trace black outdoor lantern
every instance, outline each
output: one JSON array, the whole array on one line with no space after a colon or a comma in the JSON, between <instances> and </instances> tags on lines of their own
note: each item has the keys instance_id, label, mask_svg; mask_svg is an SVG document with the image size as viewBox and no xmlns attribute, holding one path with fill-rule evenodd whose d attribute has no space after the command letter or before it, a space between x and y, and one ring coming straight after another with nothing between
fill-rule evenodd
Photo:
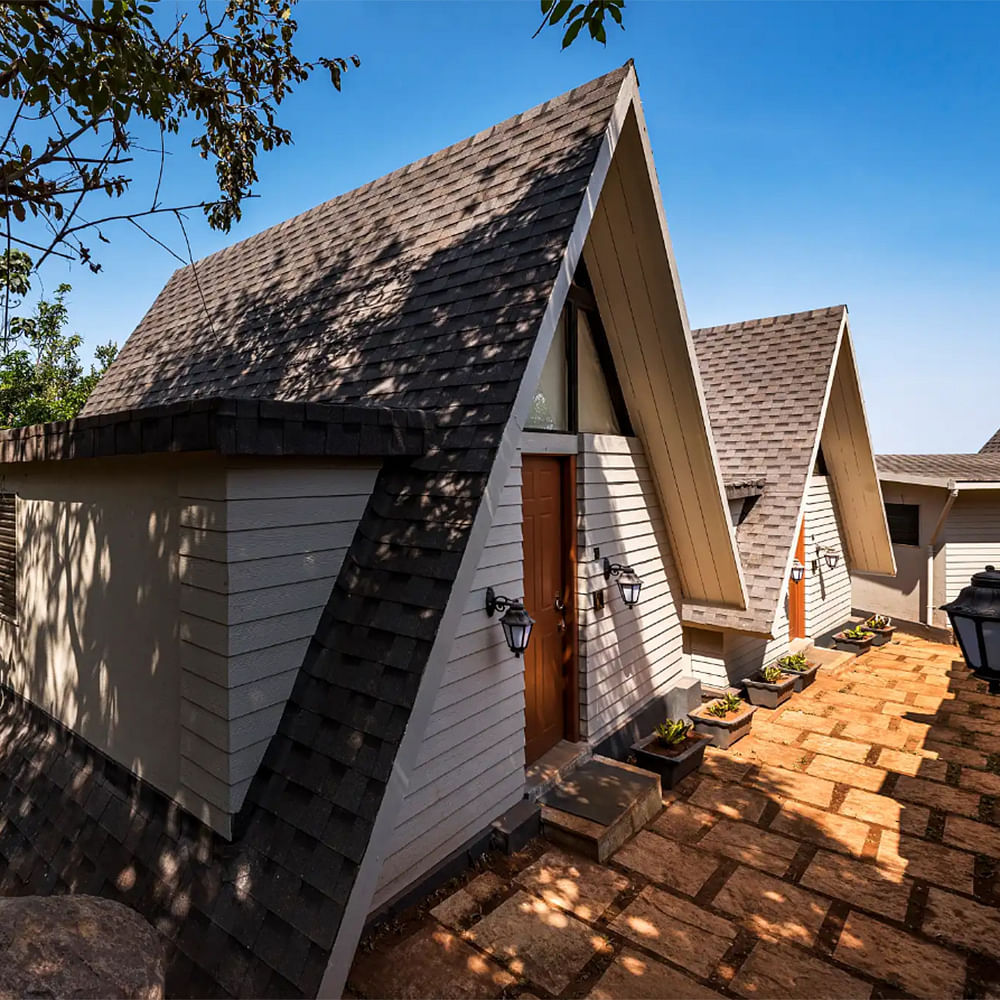
<instances>
[{"instance_id":1,"label":"black outdoor lantern","mask_svg":"<svg viewBox=\"0 0 1000 1000\"><path fill-rule=\"evenodd\" d=\"M839 554L830 547L821 544L816 546L817 558L817 562L821 557L825 562L827 567L832 570L837 566L840 558Z\"/></svg>"},{"instance_id":2,"label":"black outdoor lantern","mask_svg":"<svg viewBox=\"0 0 1000 1000\"><path fill-rule=\"evenodd\" d=\"M792 582L797 583L801 582L803 580L805 573L805 565L796 557L791 568L790 575Z\"/></svg>"},{"instance_id":3,"label":"black outdoor lantern","mask_svg":"<svg viewBox=\"0 0 1000 1000\"><path fill-rule=\"evenodd\" d=\"M489 587L486 593L486 613L492 617L496 611L505 611L500 621L507 644L516 658L520 658L527 649L534 621L527 613L521 600L497 596L493 588Z\"/></svg>"},{"instance_id":4,"label":"black outdoor lantern","mask_svg":"<svg viewBox=\"0 0 1000 1000\"><path fill-rule=\"evenodd\" d=\"M642 584L640 577L633 571L631 567L620 564L612 564L609 559L604 558L604 574L606 581L613 575L616 579L623 603L628 607L632 608L638 603Z\"/></svg>"},{"instance_id":5,"label":"black outdoor lantern","mask_svg":"<svg viewBox=\"0 0 1000 1000\"><path fill-rule=\"evenodd\" d=\"M940 607L947 613L967 665L977 677L988 681L990 693L1000 693L1000 574L989 564L984 571L973 575L970 585L964 588L953 601Z\"/></svg>"}]
</instances>

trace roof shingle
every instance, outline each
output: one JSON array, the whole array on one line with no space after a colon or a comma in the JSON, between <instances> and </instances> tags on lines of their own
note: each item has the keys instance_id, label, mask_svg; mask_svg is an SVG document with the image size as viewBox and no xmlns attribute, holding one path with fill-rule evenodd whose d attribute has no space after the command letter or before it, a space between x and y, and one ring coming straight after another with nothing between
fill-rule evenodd
<instances>
[{"instance_id":1,"label":"roof shingle","mask_svg":"<svg viewBox=\"0 0 1000 1000\"><path fill-rule=\"evenodd\" d=\"M892 474L962 481L1000 482L1000 453L980 453L973 454L911 454L879 455L876 459L880 478L891 480Z\"/></svg>"}]
</instances>

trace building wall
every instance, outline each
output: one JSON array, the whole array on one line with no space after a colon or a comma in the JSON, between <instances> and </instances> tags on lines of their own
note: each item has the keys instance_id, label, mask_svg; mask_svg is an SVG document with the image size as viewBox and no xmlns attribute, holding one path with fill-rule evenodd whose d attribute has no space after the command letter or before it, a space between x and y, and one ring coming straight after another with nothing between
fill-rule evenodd
<instances>
[{"instance_id":1,"label":"building wall","mask_svg":"<svg viewBox=\"0 0 1000 1000\"><path fill-rule=\"evenodd\" d=\"M943 532L946 544L945 599L951 601L961 589L969 585L972 575L983 570L986 565L1000 566L1000 492L990 491L968 491L959 494L950 512Z\"/></svg>"},{"instance_id":2,"label":"building wall","mask_svg":"<svg viewBox=\"0 0 1000 1000\"><path fill-rule=\"evenodd\" d=\"M101 750L172 797L179 792L180 758L179 537L178 482L185 468L175 456L150 456L69 463L59 462L0 466L0 489L17 494L17 623L0 621L0 680Z\"/></svg>"},{"instance_id":3,"label":"building wall","mask_svg":"<svg viewBox=\"0 0 1000 1000\"><path fill-rule=\"evenodd\" d=\"M257 460L217 465L182 478L179 493L181 803L222 832L229 833L229 820L238 810L279 721L294 680L372 490L379 466L370 462L306 462Z\"/></svg>"},{"instance_id":4,"label":"building wall","mask_svg":"<svg viewBox=\"0 0 1000 1000\"><path fill-rule=\"evenodd\" d=\"M948 494L944 488L921 487L882 481L881 486L885 503L919 504L919 546L892 545L897 568L896 577L882 576L852 572L851 577L853 607L861 610L885 614L896 619L918 623L926 621L928 546ZM947 626L947 616L936 610L945 600L945 585L946 552L943 532L937 542L933 556L933 626Z\"/></svg>"},{"instance_id":5,"label":"building wall","mask_svg":"<svg viewBox=\"0 0 1000 1000\"><path fill-rule=\"evenodd\" d=\"M848 564L840 521L829 477L814 474L811 478L807 495L805 517L806 550L805 603L806 635L814 638L844 623L850 616L852 605L850 568ZM837 554L837 565L832 569L827 566L825 559L817 556L819 547Z\"/></svg>"},{"instance_id":6,"label":"building wall","mask_svg":"<svg viewBox=\"0 0 1000 1000\"><path fill-rule=\"evenodd\" d=\"M680 591L653 479L640 441L634 437L581 434L578 458L578 594L581 737L595 745L622 726L643 706L675 685L684 670L683 639L678 607ZM604 581L603 558L631 566L643 581L641 600L633 610L623 606L615 579ZM595 611L593 596L596 590L604 590L605 608Z\"/></svg>"},{"instance_id":7,"label":"building wall","mask_svg":"<svg viewBox=\"0 0 1000 1000\"><path fill-rule=\"evenodd\" d=\"M521 515L521 463L519 453L505 485L455 638L445 672L400 812L372 905L374 912L475 836L524 795L524 661L511 655L497 621L484 613L486 590L490 585L503 595L520 596L524 593Z\"/></svg>"},{"instance_id":8,"label":"building wall","mask_svg":"<svg viewBox=\"0 0 1000 1000\"><path fill-rule=\"evenodd\" d=\"M789 642L789 624L786 594L782 599L781 606L775 622L774 638L768 639L763 637L732 631L725 632L725 656L726 678L722 683L736 684L788 652Z\"/></svg>"}]
</instances>

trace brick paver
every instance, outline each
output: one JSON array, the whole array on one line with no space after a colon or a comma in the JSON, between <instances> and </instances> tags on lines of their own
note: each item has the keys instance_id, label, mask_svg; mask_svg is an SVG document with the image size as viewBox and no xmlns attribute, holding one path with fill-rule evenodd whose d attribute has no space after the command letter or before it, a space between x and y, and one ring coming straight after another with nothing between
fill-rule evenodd
<instances>
[{"instance_id":1,"label":"brick paver","mask_svg":"<svg viewBox=\"0 0 1000 1000\"><path fill-rule=\"evenodd\" d=\"M905 993L918 997L1000 996L1000 881L1000 768L990 754L1000 754L1000 702L966 671L953 648L898 634L892 643L857 660L821 670L815 683L774 712L758 710L751 735L728 751L708 750L704 766L665 798L666 808L602 866L540 843L430 902L407 931L386 935L360 953L348 987L358 997L505 996L559 995L609 1000L631 997L867 998Z\"/></svg>"}]
</instances>

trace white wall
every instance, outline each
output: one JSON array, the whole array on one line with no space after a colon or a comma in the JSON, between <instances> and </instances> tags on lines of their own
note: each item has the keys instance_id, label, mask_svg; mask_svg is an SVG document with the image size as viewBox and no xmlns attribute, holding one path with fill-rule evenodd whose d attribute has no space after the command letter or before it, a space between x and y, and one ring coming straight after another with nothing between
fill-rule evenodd
<instances>
[{"instance_id":1,"label":"white wall","mask_svg":"<svg viewBox=\"0 0 1000 1000\"><path fill-rule=\"evenodd\" d=\"M508 649L496 617L489 618L484 611L486 587L492 586L506 596L523 596L521 466L518 454L502 494L454 642L430 720L417 759L372 904L373 911L389 901L480 832L524 795L524 660L515 658Z\"/></svg>"},{"instance_id":2,"label":"white wall","mask_svg":"<svg viewBox=\"0 0 1000 1000\"><path fill-rule=\"evenodd\" d=\"M805 617L806 635L814 638L844 623L850 616L852 603L850 569L847 561L840 522L829 477L813 474L808 489L805 514L806 564L805 589ZM817 550L820 546L838 556L837 565L832 569L827 566L825 559L818 557Z\"/></svg>"},{"instance_id":3,"label":"white wall","mask_svg":"<svg viewBox=\"0 0 1000 1000\"><path fill-rule=\"evenodd\" d=\"M952 600L962 588L968 586L974 573L982 572L986 565L1000 566L1000 491L969 491L959 494L949 514L944 531L946 546L946 600Z\"/></svg>"},{"instance_id":4,"label":"white wall","mask_svg":"<svg viewBox=\"0 0 1000 1000\"><path fill-rule=\"evenodd\" d=\"M257 461L219 465L184 478L180 486L179 546L181 671L181 804L226 834L231 817L237 812L280 719L284 705L374 485L379 466L370 462Z\"/></svg>"},{"instance_id":5,"label":"white wall","mask_svg":"<svg viewBox=\"0 0 1000 1000\"><path fill-rule=\"evenodd\" d=\"M581 434L578 459L579 583L578 594L581 737L595 745L624 725L643 706L675 685L686 668L678 606L680 591L653 480L640 442L634 437ZM643 581L640 603L632 610L623 605L615 580L604 581L603 559L631 566ZM603 610L593 610L593 592L603 588L607 602ZM595 559L593 548L600 548L600 558Z\"/></svg>"}]
</instances>

